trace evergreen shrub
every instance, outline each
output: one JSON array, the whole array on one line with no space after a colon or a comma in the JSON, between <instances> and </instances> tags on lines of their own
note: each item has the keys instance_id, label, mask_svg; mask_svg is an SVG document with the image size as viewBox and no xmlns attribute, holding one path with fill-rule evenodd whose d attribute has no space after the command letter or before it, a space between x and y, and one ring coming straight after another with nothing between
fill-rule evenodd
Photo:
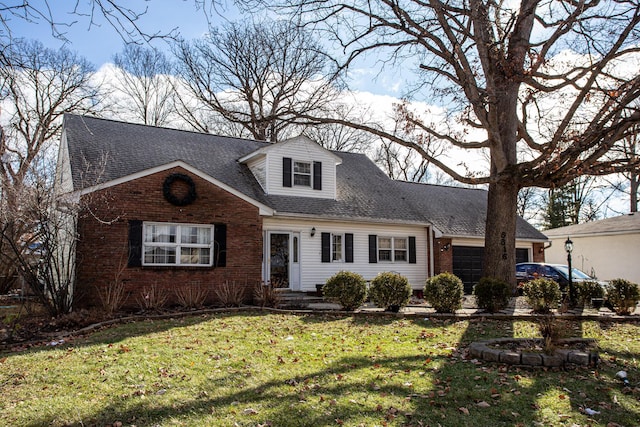
<instances>
[{"instance_id":1,"label":"evergreen shrub","mask_svg":"<svg viewBox=\"0 0 640 427\"><path fill-rule=\"evenodd\" d=\"M640 300L640 290L638 285L627 280L618 278L610 281L607 287L607 296L608 302L614 309L617 314L622 315L627 315L633 312L637 304Z\"/></svg>"},{"instance_id":2,"label":"evergreen shrub","mask_svg":"<svg viewBox=\"0 0 640 427\"><path fill-rule=\"evenodd\" d=\"M488 277L482 277L474 288L474 293L478 307L492 313L499 311L507 307L512 291L509 284L499 279Z\"/></svg>"},{"instance_id":3,"label":"evergreen shrub","mask_svg":"<svg viewBox=\"0 0 640 427\"><path fill-rule=\"evenodd\" d=\"M562 296L558 283L553 280L545 278L538 278L525 283L523 291L526 298L527 302L532 308L535 313L549 313L553 307L557 307L561 300Z\"/></svg>"},{"instance_id":4,"label":"evergreen shrub","mask_svg":"<svg viewBox=\"0 0 640 427\"><path fill-rule=\"evenodd\" d=\"M412 294L412 289L407 278L397 273L389 272L381 272L372 281L370 286L369 295L372 301L379 307L385 308L386 311L397 311L402 307L407 305Z\"/></svg>"},{"instance_id":5,"label":"evergreen shrub","mask_svg":"<svg viewBox=\"0 0 640 427\"><path fill-rule=\"evenodd\" d=\"M445 272L430 278L426 282L424 290L424 297L434 308L439 313L453 313L463 305L461 303L463 295L463 283L458 277L451 273Z\"/></svg>"},{"instance_id":6,"label":"evergreen shrub","mask_svg":"<svg viewBox=\"0 0 640 427\"><path fill-rule=\"evenodd\" d=\"M326 298L331 301L340 304L344 310L351 311L355 310L363 304L367 297L367 289L366 282L362 276L356 273L347 271L340 271L328 279L323 288L323 293Z\"/></svg>"}]
</instances>

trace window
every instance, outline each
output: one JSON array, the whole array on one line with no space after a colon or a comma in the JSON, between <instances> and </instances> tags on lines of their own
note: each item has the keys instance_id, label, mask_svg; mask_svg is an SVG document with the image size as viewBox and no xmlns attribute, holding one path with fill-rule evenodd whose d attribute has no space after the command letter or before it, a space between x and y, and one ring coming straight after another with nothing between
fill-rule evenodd
<instances>
[{"instance_id":1,"label":"window","mask_svg":"<svg viewBox=\"0 0 640 427\"><path fill-rule=\"evenodd\" d=\"M394 261L406 262L408 258L407 257L407 239L403 238L393 238L394 248Z\"/></svg>"},{"instance_id":2,"label":"window","mask_svg":"<svg viewBox=\"0 0 640 427\"><path fill-rule=\"evenodd\" d=\"M321 262L325 263L336 262L354 263L353 250L354 235L351 233L339 234L335 234L327 232L321 232Z\"/></svg>"},{"instance_id":3,"label":"window","mask_svg":"<svg viewBox=\"0 0 640 427\"><path fill-rule=\"evenodd\" d=\"M343 260L343 246L342 242L343 236L334 234L332 236L332 261L334 262Z\"/></svg>"},{"instance_id":4,"label":"window","mask_svg":"<svg viewBox=\"0 0 640 427\"><path fill-rule=\"evenodd\" d=\"M145 223L143 233L143 265L170 265L193 266L211 266L213 261L213 226L205 225L192 225L157 223Z\"/></svg>"},{"instance_id":5,"label":"window","mask_svg":"<svg viewBox=\"0 0 640 427\"><path fill-rule=\"evenodd\" d=\"M392 238L380 237L378 240L378 259L381 261L392 261L391 253L392 255Z\"/></svg>"},{"instance_id":6,"label":"window","mask_svg":"<svg viewBox=\"0 0 640 427\"><path fill-rule=\"evenodd\" d=\"M389 237L378 237L378 260L382 262L388 261L399 262L407 262L408 258L408 249L407 238Z\"/></svg>"},{"instance_id":7,"label":"window","mask_svg":"<svg viewBox=\"0 0 640 427\"><path fill-rule=\"evenodd\" d=\"M304 162L294 161L294 185L298 186L302 186L311 187L312 180L311 179L311 175L312 171L310 162Z\"/></svg>"}]
</instances>

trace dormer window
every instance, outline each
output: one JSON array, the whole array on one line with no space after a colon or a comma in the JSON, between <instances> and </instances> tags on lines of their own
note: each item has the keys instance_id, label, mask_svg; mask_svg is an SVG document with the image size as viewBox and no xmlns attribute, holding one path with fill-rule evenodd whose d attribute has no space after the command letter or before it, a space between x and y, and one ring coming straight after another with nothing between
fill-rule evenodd
<instances>
[{"instance_id":1,"label":"dormer window","mask_svg":"<svg viewBox=\"0 0 640 427\"><path fill-rule=\"evenodd\" d=\"M302 186L311 187L312 179L312 173L311 162L294 161L294 173L293 171L294 178L294 186Z\"/></svg>"},{"instance_id":2,"label":"dormer window","mask_svg":"<svg viewBox=\"0 0 640 427\"><path fill-rule=\"evenodd\" d=\"M283 187L291 187L295 186L312 188L315 190L322 190L322 162L318 161L306 161L294 160L291 158L283 157L283 166L282 170L283 174Z\"/></svg>"}]
</instances>

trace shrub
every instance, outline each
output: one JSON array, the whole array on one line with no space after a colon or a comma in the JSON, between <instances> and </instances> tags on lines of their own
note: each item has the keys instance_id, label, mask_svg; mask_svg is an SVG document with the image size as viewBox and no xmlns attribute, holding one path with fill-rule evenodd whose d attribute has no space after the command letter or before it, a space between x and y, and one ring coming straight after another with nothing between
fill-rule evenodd
<instances>
[{"instance_id":1,"label":"shrub","mask_svg":"<svg viewBox=\"0 0 640 427\"><path fill-rule=\"evenodd\" d=\"M627 315L634 311L636 305L640 299L640 289L637 284L636 284L624 279L615 279L610 281L607 287L607 298L609 303L614 309L617 314L622 315Z\"/></svg>"},{"instance_id":2,"label":"shrub","mask_svg":"<svg viewBox=\"0 0 640 427\"><path fill-rule=\"evenodd\" d=\"M600 299L604 298L605 293L603 288L599 282L591 280L593 281L574 282L574 285L576 289L578 298L580 304L585 305L590 305L593 298L594 299Z\"/></svg>"},{"instance_id":3,"label":"shrub","mask_svg":"<svg viewBox=\"0 0 640 427\"><path fill-rule=\"evenodd\" d=\"M397 273L387 272L381 272L372 280L369 292L371 300L379 307L383 307L387 311L396 311L400 308L406 306L409 301L412 294L412 289L406 277Z\"/></svg>"},{"instance_id":4,"label":"shrub","mask_svg":"<svg viewBox=\"0 0 640 427\"><path fill-rule=\"evenodd\" d=\"M224 307L240 307L244 301L245 291L245 286L240 286L236 285L235 281L229 283L229 281L226 281L219 286L215 288L215 294L220 303Z\"/></svg>"},{"instance_id":5,"label":"shrub","mask_svg":"<svg viewBox=\"0 0 640 427\"><path fill-rule=\"evenodd\" d=\"M281 296L276 287L269 283L265 282L258 282L254 290L254 302L262 307L262 308L267 307L277 308L281 302Z\"/></svg>"},{"instance_id":6,"label":"shrub","mask_svg":"<svg viewBox=\"0 0 640 427\"><path fill-rule=\"evenodd\" d=\"M96 287L97 292L102 308L106 314L111 315L120 310L124 305L127 296L124 282L115 280L112 284L109 284L105 287Z\"/></svg>"},{"instance_id":7,"label":"shrub","mask_svg":"<svg viewBox=\"0 0 640 427\"><path fill-rule=\"evenodd\" d=\"M177 286L174 290L178 304L185 309L194 309L203 307L209 291L198 282L194 282L190 284L182 286Z\"/></svg>"},{"instance_id":8,"label":"shrub","mask_svg":"<svg viewBox=\"0 0 640 427\"><path fill-rule=\"evenodd\" d=\"M156 284L154 284L148 287L144 287L137 299L137 303L142 311L158 311L164 308L167 302L169 294L167 290Z\"/></svg>"},{"instance_id":9,"label":"shrub","mask_svg":"<svg viewBox=\"0 0 640 427\"><path fill-rule=\"evenodd\" d=\"M345 271L341 271L329 278L323 288L323 294L329 300L338 303L346 310L351 311L356 309L362 305L366 299L367 295L367 291L366 282L362 276L356 273Z\"/></svg>"},{"instance_id":10,"label":"shrub","mask_svg":"<svg viewBox=\"0 0 640 427\"><path fill-rule=\"evenodd\" d=\"M507 307L512 292L509 284L499 279L487 277L483 277L474 288L474 294L476 297L478 307L492 313Z\"/></svg>"},{"instance_id":11,"label":"shrub","mask_svg":"<svg viewBox=\"0 0 640 427\"><path fill-rule=\"evenodd\" d=\"M461 308L461 303L463 295L463 283L459 278L451 273L446 272L430 278L426 282L424 290L424 297L434 308L439 313L452 313Z\"/></svg>"},{"instance_id":12,"label":"shrub","mask_svg":"<svg viewBox=\"0 0 640 427\"><path fill-rule=\"evenodd\" d=\"M560 327L557 322L557 318L552 314L549 315L541 316L537 319L538 324L538 328L543 338L543 351L547 354L553 354L556 348L557 341L560 336Z\"/></svg>"},{"instance_id":13,"label":"shrub","mask_svg":"<svg viewBox=\"0 0 640 427\"><path fill-rule=\"evenodd\" d=\"M544 278L538 278L525 283L523 291L527 301L535 313L549 313L552 307L556 307L560 301L562 296L558 283L550 279Z\"/></svg>"}]
</instances>

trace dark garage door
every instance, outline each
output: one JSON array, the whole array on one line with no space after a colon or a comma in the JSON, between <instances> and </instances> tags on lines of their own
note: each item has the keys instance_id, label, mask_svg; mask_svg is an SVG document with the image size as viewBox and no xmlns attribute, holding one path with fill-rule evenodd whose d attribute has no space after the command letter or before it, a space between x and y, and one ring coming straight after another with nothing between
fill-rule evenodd
<instances>
[{"instance_id":1,"label":"dark garage door","mask_svg":"<svg viewBox=\"0 0 640 427\"><path fill-rule=\"evenodd\" d=\"M453 273L461 279L464 285L464 294L471 294L473 291L473 287L479 280L482 276L482 263L484 247L453 246ZM528 257L529 253L528 249L520 248L516 250L516 263L525 262L529 261Z\"/></svg>"}]
</instances>

